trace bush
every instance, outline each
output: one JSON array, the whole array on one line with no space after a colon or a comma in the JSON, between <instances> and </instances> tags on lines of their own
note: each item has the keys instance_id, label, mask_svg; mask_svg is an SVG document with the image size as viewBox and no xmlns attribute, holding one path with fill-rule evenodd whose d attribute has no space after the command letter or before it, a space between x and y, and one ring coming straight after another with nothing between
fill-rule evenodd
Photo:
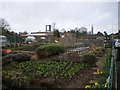
<instances>
[{"instance_id":1,"label":"bush","mask_svg":"<svg viewBox=\"0 0 120 90\"><path fill-rule=\"evenodd\" d=\"M24 87L28 87L30 81L29 77L25 76L22 72L12 71L3 71L2 74L2 80L3 88L4 86L10 88L8 89L13 88L17 88Z\"/></svg>"},{"instance_id":2,"label":"bush","mask_svg":"<svg viewBox=\"0 0 120 90\"><path fill-rule=\"evenodd\" d=\"M42 46L38 48L36 52L38 57L39 58L43 58L51 56L61 54L59 53L64 53L65 52L65 48L63 46L55 45L44 45L46 46Z\"/></svg>"},{"instance_id":3,"label":"bush","mask_svg":"<svg viewBox=\"0 0 120 90\"><path fill-rule=\"evenodd\" d=\"M14 54L9 54L11 55L4 56L2 59L2 64L3 66L6 65L10 64L13 60Z\"/></svg>"},{"instance_id":4,"label":"bush","mask_svg":"<svg viewBox=\"0 0 120 90\"><path fill-rule=\"evenodd\" d=\"M87 53L83 55L82 58L84 63L89 63L87 64L94 65L96 62L96 56L93 54L91 54Z\"/></svg>"},{"instance_id":5,"label":"bush","mask_svg":"<svg viewBox=\"0 0 120 90\"><path fill-rule=\"evenodd\" d=\"M4 57L3 57L2 61L4 66L5 65L8 64L13 61L21 62L24 61L29 61L31 59L31 55L27 53L19 53L17 54L10 54Z\"/></svg>"},{"instance_id":6,"label":"bush","mask_svg":"<svg viewBox=\"0 0 120 90\"><path fill-rule=\"evenodd\" d=\"M21 62L26 61L30 61L31 57L31 55L27 53L17 53L19 54L15 54L15 56L13 58L14 61Z\"/></svg>"}]
</instances>

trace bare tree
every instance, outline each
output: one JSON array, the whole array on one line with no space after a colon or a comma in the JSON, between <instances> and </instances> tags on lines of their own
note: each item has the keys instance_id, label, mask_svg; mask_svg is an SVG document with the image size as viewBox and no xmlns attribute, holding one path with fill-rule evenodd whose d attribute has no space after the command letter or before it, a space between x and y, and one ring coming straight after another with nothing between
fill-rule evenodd
<instances>
[{"instance_id":1,"label":"bare tree","mask_svg":"<svg viewBox=\"0 0 120 90\"><path fill-rule=\"evenodd\" d=\"M9 29L10 31L10 25L9 24L5 19L1 18L0 19L0 34L7 32Z\"/></svg>"}]
</instances>

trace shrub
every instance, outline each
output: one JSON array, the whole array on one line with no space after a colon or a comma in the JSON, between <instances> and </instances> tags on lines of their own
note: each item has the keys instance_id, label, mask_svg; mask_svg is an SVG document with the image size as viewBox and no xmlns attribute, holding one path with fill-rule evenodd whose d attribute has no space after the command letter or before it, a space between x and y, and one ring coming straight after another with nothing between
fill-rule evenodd
<instances>
[{"instance_id":1,"label":"shrub","mask_svg":"<svg viewBox=\"0 0 120 90\"><path fill-rule=\"evenodd\" d=\"M14 55L13 60L19 62L26 61L30 61L31 57L31 55L27 53L17 53L19 54L15 54L15 57Z\"/></svg>"},{"instance_id":2,"label":"shrub","mask_svg":"<svg viewBox=\"0 0 120 90\"><path fill-rule=\"evenodd\" d=\"M6 65L10 64L13 60L14 54L9 54L11 55L4 56L2 59L2 64L3 66Z\"/></svg>"},{"instance_id":3,"label":"shrub","mask_svg":"<svg viewBox=\"0 0 120 90\"><path fill-rule=\"evenodd\" d=\"M63 46L57 45L44 45L46 46L42 46L38 48L36 52L38 57L39 58L43 58L51 56L60 54L61 53L65 52L65 48Z\"/></svg>"},{"instance_id":4,"label":"shrub","mask_svg":"<svg viewBox=\"0 0 120 90\"><path fill-rule=\"evenodd\" d=\"M25 76L22 72L12 71L3 71L2 74L2 80L3 86L10 88L16 88L23 87L27 87L28 86L30 81L29 77Z\"/></svg>"},{"instance_id":5,"label":"shrub","mask_svg":"<svg viewBox=\"0 0 120 90\"><path fill-rule=\"evenodd\" d=\"M24 61L29 61L31 59L31 55L27 53L19 53L17 54L10 54L4 57L3 57L2 61L4 66L5 65L8 64L13 61L21 62Z\"/></svg>"},{"instance_id":6,"label":"shrub","mask_svg":"<svg viewBox=\"0 0 120 90\"><path fill-rule=\"evenodd\" d=\"M96 62L96 56L93 54L91 54L87 53L83 55L82 58L84 63L89 63L87 64L94 65Z\"/></svg>"}]
</instances>

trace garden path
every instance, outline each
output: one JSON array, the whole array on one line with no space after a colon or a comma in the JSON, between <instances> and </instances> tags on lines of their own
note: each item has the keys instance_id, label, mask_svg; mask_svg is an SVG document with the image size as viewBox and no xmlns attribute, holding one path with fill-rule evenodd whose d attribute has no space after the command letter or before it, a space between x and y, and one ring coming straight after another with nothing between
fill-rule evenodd
<instances>
[{"instance_id":1,"label":"garden path","mask_svg":"<svg viewBox=\"0 0 120 90\"><path fill-rule=\"evenodd\" d=\"M97 70L102 70L102 69L104 62L104 58L106 57L105 54L108 53L108 49L106 49L104 55L98 59L98 61L96 63L96 67L92 68L93 69L96 71L93 73L93 77L90 81L89 83L96 83L97 82L96 77L97 73L98 75Z\"/></svg>"},{"instance_id":2,"label":"garden path","mask_svg":"<svg viewBox=\"0 0 120 90\"><path fill-rule=\"evenodd\" d=\"M108 50L106 50L103 56L99 58L97 62L96 61L96 66L91 68L87 68L85 69L76 76L76 78L74 78L68 82L65 86L65 88L83 88L86 87L84 86L88 84L95 83L96 82L95 77L97 73L96 72L98 69L101 70L104 62L105 54L106 52L107 54Z\"/></svg>"}]
</instances>

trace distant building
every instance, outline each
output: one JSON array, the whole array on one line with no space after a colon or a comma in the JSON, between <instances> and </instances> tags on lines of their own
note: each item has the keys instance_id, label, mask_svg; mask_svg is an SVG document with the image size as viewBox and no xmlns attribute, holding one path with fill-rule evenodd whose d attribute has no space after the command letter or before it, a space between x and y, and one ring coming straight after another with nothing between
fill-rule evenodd
<instances>
[{"instance_id":1,"label":"distant building","mask_svg":"<svg viewBox=\"0 0 120 90\"><path fill-rule=\"evenodd\" d=\"M26 39L28 37L35 37L36 40L49 40L50 38L48 37L53 37L54 35L53 36L53 31L51 31L51 25L46 25L46 31L44 32L31 32L31 34L29 34L21 35Z\"/></svg>"},{"instance_id":2,"label":"distant building","mask_svg":"<svg viewBox=\"0 0 120 90\"><path fill-rule=\"evenodd\" d=\"M30 42L35 41L35 37L33 36L29 36L26 38L26 42Z\"/></svg>"},{"instance_id":3,"label":"distant building","mask_svg":"<svg viewBox=\"0 0 120 90\"><path fill-rule=\"evenodd\" d=\"M51 36L53 36L53 32L30 32L32 33L27 36L33 36L37 39L47 39Z\"/></svg>"}]
</instances>

